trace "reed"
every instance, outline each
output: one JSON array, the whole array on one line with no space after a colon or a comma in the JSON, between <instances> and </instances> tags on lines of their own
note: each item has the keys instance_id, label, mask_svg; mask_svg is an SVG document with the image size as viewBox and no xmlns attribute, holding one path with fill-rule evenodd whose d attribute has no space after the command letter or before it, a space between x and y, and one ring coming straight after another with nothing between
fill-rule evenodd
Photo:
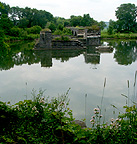
<instances>
[{"instance_id":1,"label":"reed","mask_svg":"<svg viewBox=\"0 0 137 144\"><path fill-rule=\"evenodd\" d=\"M105 77L104 82L103 89L101 101L101 109L102 111L102 107L103 103L104 95L106 84L106 79ZM100 111L100 113L101 113L101 112Z\"/></svg>"}]
</instances>

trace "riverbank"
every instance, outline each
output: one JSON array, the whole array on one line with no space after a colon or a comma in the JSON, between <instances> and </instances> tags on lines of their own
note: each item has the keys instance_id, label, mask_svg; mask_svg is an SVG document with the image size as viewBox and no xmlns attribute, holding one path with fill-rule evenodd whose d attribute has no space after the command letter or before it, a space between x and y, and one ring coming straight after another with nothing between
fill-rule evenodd
<instances>
[{"instance_id":1,"label":"riverbank","mask_svg":"<svg viewBox=\"0 0 137 144\"><path fill-rule=\"evenodd\" d=\"M4 41L7 42L21 41L24 40L34 40L39 38L39 34L27 34L29 35L14 37L16 36L11 36L5 35Z\"/></svg>"},{"instance_id":2,"label":"riverbank","mask_svg":"<svg viewBox=\"0 0 137 144\"><path fill-rule=\"evenodd\" d=\"M101 38L104 39L137 39L137 33L115 33L110 35L106 32L101 32Z\"/></svg>"},{"instance_id":3,"label":"riverbank","mask_svg":"<svg viewBox=\"0 0 137 144\"><path fill-rule=\"evenodd\" d=\"M126 113L121 114L116 120L112 118L110 124L105 123L101 124L101 119L103 118L100 107L94 109L94 114L91 118L90 123L91 121L91 128L86 128L82 129L81 126L76 124L72 122L74 120L72 112L68 107L69 103L68 96L68 91L63 95L57 98L48 99L43 97L43 91L40 91L36 96L36 91L33 91L33 100L28 100L20 101L14 105L11 105L10 102L6 103L0 101L0 123L2 124L0 128L0 142L3 143L45 143L50 144L48 143L62 144L71 143L75 144L106 143L126 143L124 144L132 143L136 143L137 141L136 137L137 133L137 109L134 104L132 107L125 106Z\"/></svg>"}]
</instances>

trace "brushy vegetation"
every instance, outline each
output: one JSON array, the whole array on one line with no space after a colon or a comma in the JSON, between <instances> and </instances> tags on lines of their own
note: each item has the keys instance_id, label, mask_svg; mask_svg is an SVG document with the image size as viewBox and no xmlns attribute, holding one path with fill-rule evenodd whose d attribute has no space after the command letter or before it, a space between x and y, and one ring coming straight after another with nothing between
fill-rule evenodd
<instances>
[{"instance_id":1,"label":"brushy vegetation","mask_svg":"<svg viewBox=\"0 0 137 144\"><path fill-rule=\"evenodd\" d=\"M59 41L57 40L62 41L70 41L71 39L67 36L59 36L61 37L57 37L53 40L56 40Z\"/></svg>"},{"instance_id":2,"label":"brushy vegetation","mask_svg":"<svg viewBox=\"0 0 137 144\"><path fill-rule=\"evenodd\" d=\"M78 125L74 124L72 121L74 120L72 112L68 107L69 103L68 94L69 90L64 94L56 98L49 99L44 96L44 91L40 90L37 95L34 89L32 93L33 97L33 100L27 100L21 101L11 106L9 101L8 103L0 102L0 142L3 143L44 143L49 144L47 143L64 144L88 144L107 143L111 144L118 143L123 143L127 144L131 143L133 144L137 142L137 109L134 102L131 107L125 106L125 114L119 115L117 119L111 119L111 124L101 124L101 118L103 117L101 114L101 110L99 107L94 109L94 113L95 115L91 117L91 123L92 127L83 129Z\"/></svg>"},{"instance_id":3,"label":"brushy vegetation","mask_svg":"<svg viewBox=\"0 0 137 144\"><path fill-rule=\"evenodd\" d=\"M11 28L10 33L7 35L5 35L5 41L9 41L24 40L33 40L37 38L39 38L39 34L42 29L40 26L34 26L30 28L24 28L26 29L15 27Z\"/></svg>"},{"instance_id":4,"label":"brushy vegetation","mask_svg":"<svg viewBox=\"0 0 137 144\"><path fill-rule=\"evenodd\" d=\"M113 31L110 35L107 29L103 29L105 30L101 31L101 38L115 39L137 39L137 33L117 33Z\"/></svg>"}]
</instances>

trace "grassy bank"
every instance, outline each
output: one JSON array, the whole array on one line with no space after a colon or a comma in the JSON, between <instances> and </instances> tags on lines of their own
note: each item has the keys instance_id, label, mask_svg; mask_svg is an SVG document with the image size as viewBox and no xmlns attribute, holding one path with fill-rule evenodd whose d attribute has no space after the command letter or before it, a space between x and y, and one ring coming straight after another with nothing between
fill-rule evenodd
<instances>
[{"instance_id":1,"label":"grassy bank","mask_svg":"<svg viewBox=\"0 0 137 144\"><path fill-rule=\"evenodd\" d=\"M78 125L74 124L72 121L74 120L72 112L69 108L68 92L64 94L59 97L51 99L44 97L44 92L40 90L37 95L35 90L32 94L33 96L33 100L26 100L18 102L14 105L10 105L10 102L6 103L0 101L0 143L20 143L24 144L31 143L39 143L43 144L44 143L48 144L52 143L57 144L87 144L106 143L112 144L116 143L127 144L131 143L133 144L137 142L137 109L134 104L130 107L124 106L126 112L122 114L116 119L111 119L111 124L101 124L100 121L102 119L101 110L99 107L94 109L94 117L93 115L90 121L91 123L91 128L87 128L83 129Z\"/></svg>"},{"instance_id":2,"label":"grassy bank","mask_svg":"<svg viewBox=\"0 0 137 144\"><path fill-rule=\"evenodd\" d=\"M38 38L39 38L39 34L27 34L29 35L17 36L10 36L6 35L4 39L4 41L8 42L13 41L27 40L34 40Z\"/></svg>"},{"instance_id":3,"label":"grassy bank","mask_svg":"<svg viewBox=\"0 0 137 144\"><path fill-rule=\"evenodd\" d=\"M108 34L106 30L105 30L101 32L101 38L106 39L137 39L137 33L114 33L110 35L111 34Z\"/></svg>"}]
</instances>

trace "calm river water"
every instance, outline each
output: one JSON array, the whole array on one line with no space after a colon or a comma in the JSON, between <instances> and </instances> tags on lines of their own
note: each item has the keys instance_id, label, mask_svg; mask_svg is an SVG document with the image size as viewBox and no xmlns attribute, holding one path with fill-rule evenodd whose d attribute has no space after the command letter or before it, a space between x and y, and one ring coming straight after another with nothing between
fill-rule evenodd
<instances>
[{"instance_id":1,"label":"calm river water","mask_svg":"<svg viewBox=\"0 0 137 144\"><path fill-rule=\"evenodd\" d=\"M122 94L129 96L129 98L135 101L137 100L137 84L134 88L135 78L135 74L137 70L137 41L115 41L110 40L100 42L104 45L110 45L114 47L113 52L106 52L102 53L96 52L94 47L90 47L86 50L77 50L39 51L25 50L32 47L30 42L26 43L15 43L11 44L11 51L9 55L3 59L0 63L0 101L10 101L12 104L25 99L31 99L32 97L31 93L33 88L38 91L40 89L45 90L45 96L56 97L65 93L70 87L69 95L70 103L70 107L72 110L75 118L80 120L86 118L86 122L89 127L90 125L90 120L93 113L93 109L98 106L101 106L101 100L102 102L102 110L105 120L109 121L111 117L116 118L119 111L110 105L115 105L119 110L124 111L122 106L126 104L126 98L121 95ZM106 84L104 89L104 82L106 78ZM129 81L129 89L128 86L128 79Z\"/></svg>"}]
</instances>

